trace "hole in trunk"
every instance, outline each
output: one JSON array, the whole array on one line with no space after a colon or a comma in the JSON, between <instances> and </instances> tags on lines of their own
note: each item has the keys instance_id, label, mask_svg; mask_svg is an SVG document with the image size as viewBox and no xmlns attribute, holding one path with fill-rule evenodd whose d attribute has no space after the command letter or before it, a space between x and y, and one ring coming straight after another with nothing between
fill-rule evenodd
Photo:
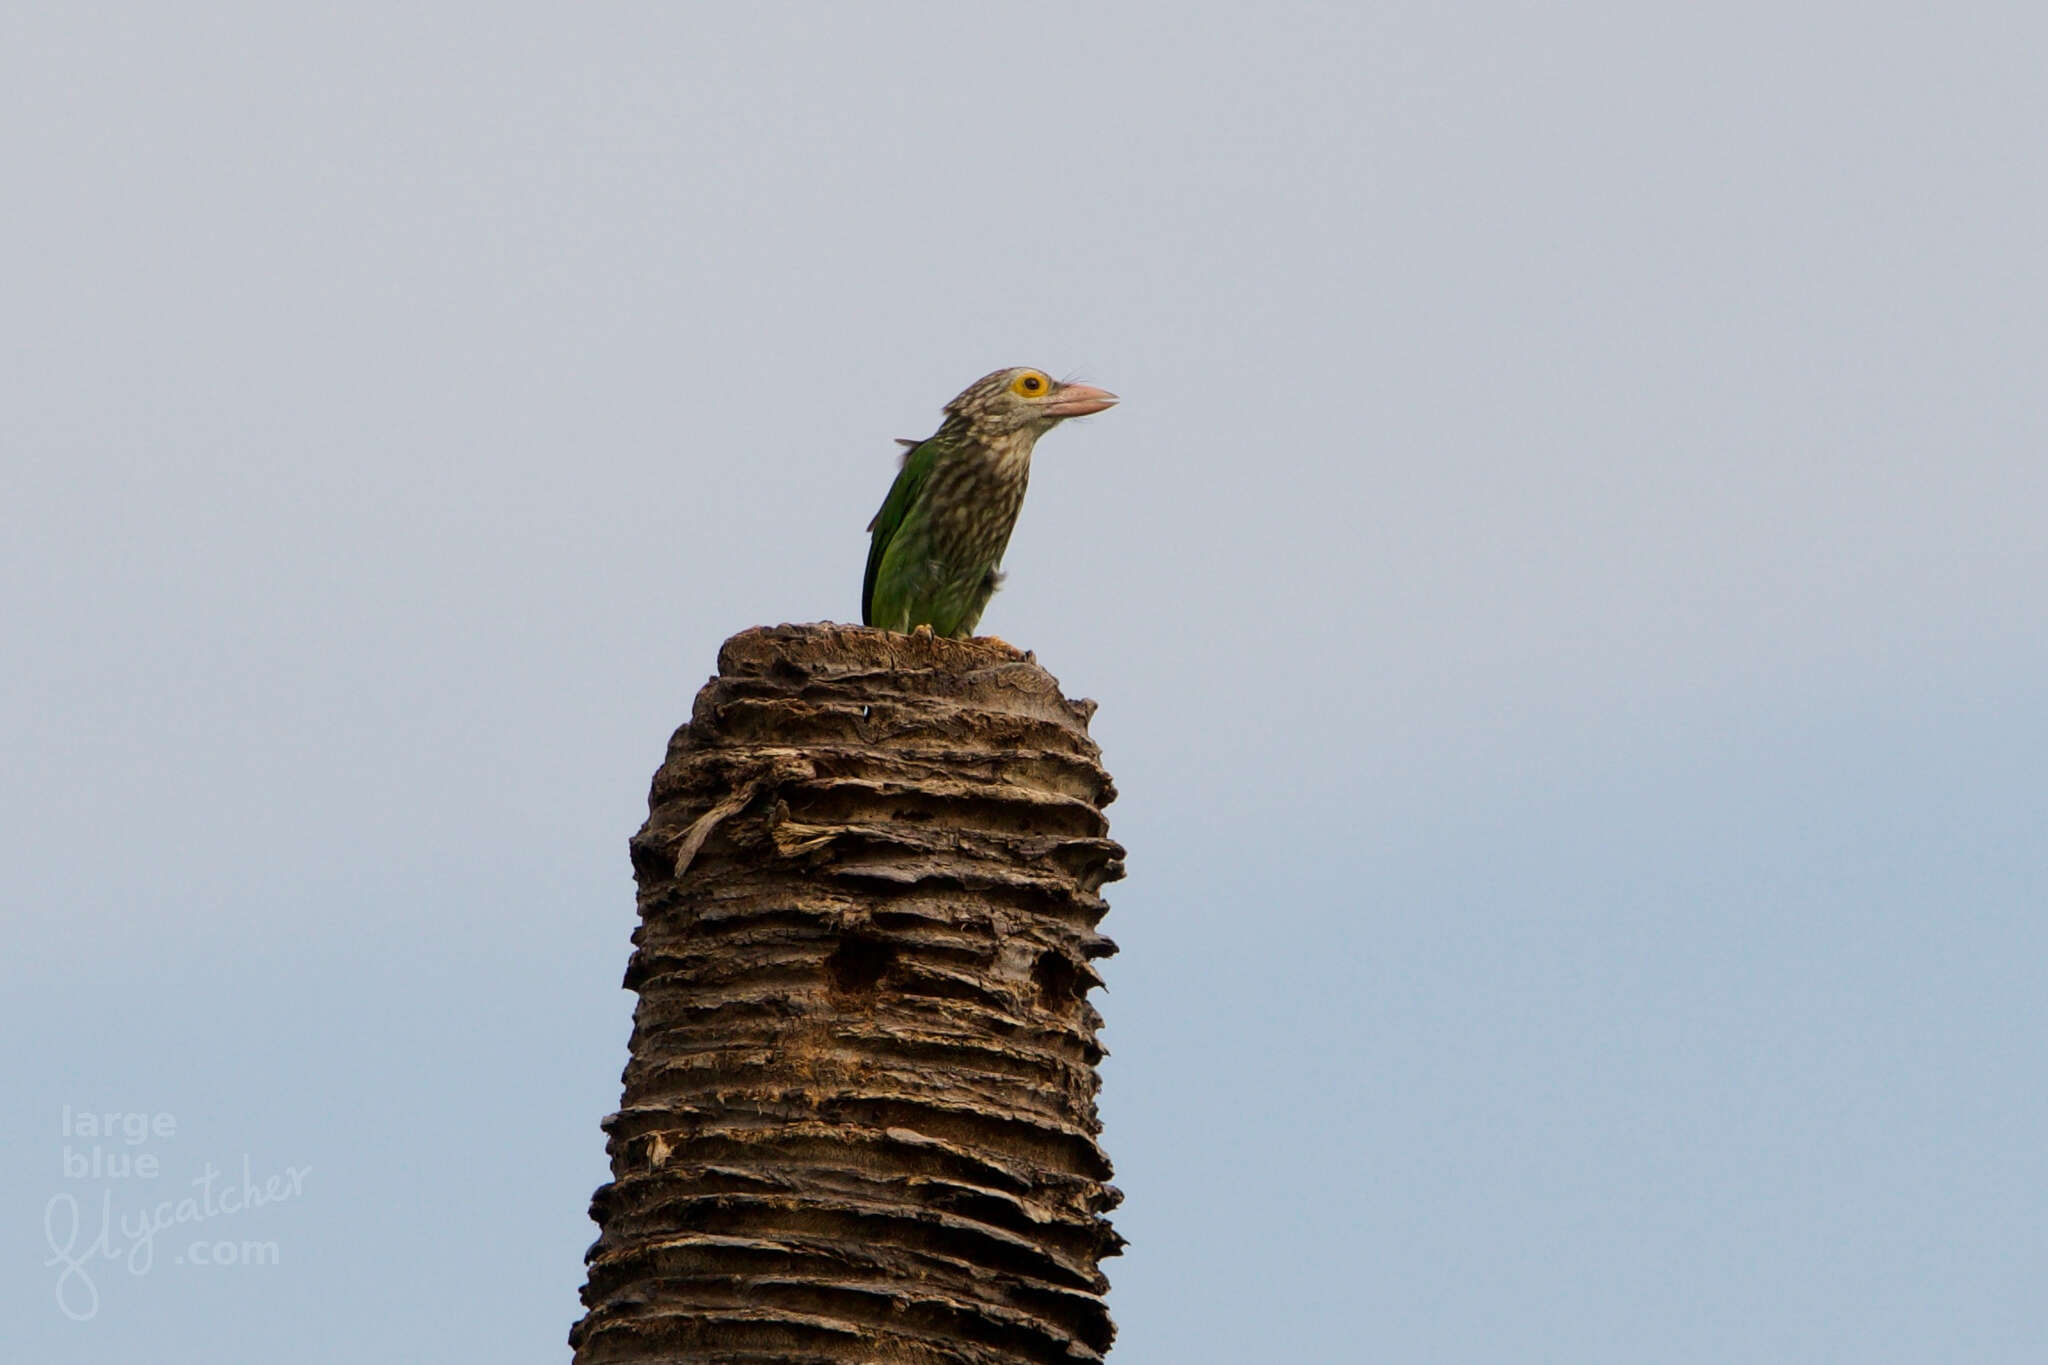
<instances>
[{"instance_id":1,"label":"hole in trunk","mask_svg":"<svg viewBox=\"0 0 2048 1365\"><path fill-rule=\"evenodd\" d=\"M864 935L850 934L845 936L826 960L825 965L836 990L849 993L871 993L895 959L895 951L884 942Z\"/></svg>"},{"instance_id":2,"label":"hole in trunk","mask_svg":"<svg viewBox=\"0 0 2048 1365\"><path fill-rule=\"evenodd\" d=\"M1032 969L1032 976L1046 1005L1053 1008L1068 1007L1085 993L1080 972L1064 953L1048 951L1039 956Z\"/></svg>"}]
</instances>

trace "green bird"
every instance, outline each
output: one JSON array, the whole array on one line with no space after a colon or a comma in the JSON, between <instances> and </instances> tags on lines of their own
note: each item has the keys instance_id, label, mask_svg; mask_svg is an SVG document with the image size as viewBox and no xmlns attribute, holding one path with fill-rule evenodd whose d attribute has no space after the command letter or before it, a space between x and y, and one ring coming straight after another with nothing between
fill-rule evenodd
<instances>
[{"instance_id":1,"label":"green bird","mask_svg":"<svg viewBox=\"0 0 2048 1365\"><path fill-rule=\"evenodd\" d=\"M996 371L973 383L944 407L945 419L933 436L906 445L899 474L868 528L871 534L862 598L863 624L906 633L924 625L941 637L970 637L1001 579L1000 565L1026 492L1032 451L1037 439L1064 419L1100 412L1118 401L1115 395L1089 385L1057 382L1037 368L1017 367Z\"/></svg>"}]
</instances>

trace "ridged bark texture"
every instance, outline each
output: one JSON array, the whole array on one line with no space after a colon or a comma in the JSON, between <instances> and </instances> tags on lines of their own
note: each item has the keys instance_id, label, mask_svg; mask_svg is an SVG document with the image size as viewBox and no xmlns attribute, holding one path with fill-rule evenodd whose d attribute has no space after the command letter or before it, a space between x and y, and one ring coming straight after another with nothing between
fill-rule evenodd
<instances>
[{"instance_id":1,"label":"ridged bark texture","mask_svg":"<svg viewBox=\"0 0 2048 1365\"><path fill-rule=\"evenodd\" d=\"M1094 960L1115 950L1095 928L1107 907L1097 891L1123 869L1101 809L1115 794L1086 728L1094 703L1067 701L1050 675L1006 645L818 624L750 630L731 639L653 782L648 822L631 843L642 917L625 983L639 994L621 1109L605 1121L613 1178L594 1195L585 1317L570 1334L578 1362L1075 1362L1101 1359L1113 1336L1099 1262L1122 1245L1104 1215L1119 1200L1098 1142Z\"/></svg>"}]
</instances>

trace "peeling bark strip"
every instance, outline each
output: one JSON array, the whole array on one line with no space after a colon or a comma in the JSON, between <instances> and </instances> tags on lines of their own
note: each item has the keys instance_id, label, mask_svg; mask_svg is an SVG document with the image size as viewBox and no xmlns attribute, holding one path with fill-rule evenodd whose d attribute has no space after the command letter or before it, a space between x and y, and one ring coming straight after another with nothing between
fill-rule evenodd
<instances>
[{"instance_id":1,"label":"peeling bark strip","mask_svg":"<svg viewBox=\"0 0 2048 1365\"><path fill-rule=\"evenodd\" d=\"M1122 1245L1104 1215L1118 1200L1098 1138L1094 959L1115 951L1095 927L1107 908L1097 891L1124 870L1101 809L1115 794L1086 728L1094 703L1068 701L1037 664L998 642L944 640L827 624L750 630L732 638L653 781L648 822L631 842L642 921L624 984L639 993L621 1110L605 1121L614 1179L595 1193L585 1317L570 1334L579 1365L635 1361L1074 1363L1101 1359L1113 1336L1099 1263Z\"/></svg>"}]
</instances>

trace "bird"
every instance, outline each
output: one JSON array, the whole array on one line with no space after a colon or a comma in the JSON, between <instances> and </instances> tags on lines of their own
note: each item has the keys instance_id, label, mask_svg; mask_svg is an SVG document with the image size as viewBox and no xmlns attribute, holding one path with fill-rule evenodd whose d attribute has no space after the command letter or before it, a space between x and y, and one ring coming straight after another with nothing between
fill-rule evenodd
<instances>
[{"instance_id":1,"label":"bird","mask_svg":"<svg viewBox=\"0 0 2048 1365\"><path fill-rule=\"evenodd\" d=\"M963 639L972 635L1002 576L1000 566L1026 491L1033 446L1042 435L1066 419L1101 412L1119 401L1116 395L1091 385L1056 381L1037 367L1010 367L984 375L947 403L939 430L921 441L904 440L901 467L882 505L869 524L870 542L862 593L862 624L906 634L926 627L936 636Z\"/></svg>"}]
</instances>

